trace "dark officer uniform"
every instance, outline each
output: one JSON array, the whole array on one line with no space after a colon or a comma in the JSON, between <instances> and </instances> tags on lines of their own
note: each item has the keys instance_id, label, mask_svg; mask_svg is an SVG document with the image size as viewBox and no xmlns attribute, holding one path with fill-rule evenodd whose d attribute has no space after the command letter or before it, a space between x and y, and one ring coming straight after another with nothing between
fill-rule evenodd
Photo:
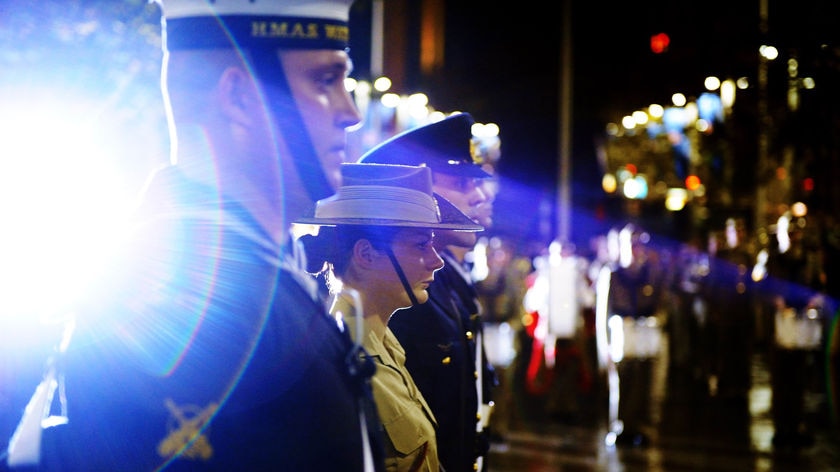
<instances>
[{"instance_id":1,"label":"dark officer uniform","mask_svg":"<svg viewBox=\"0 0 840 472\"><path fill-rule=\"evenodd\" d=\"M489 444L485 435L477 433L479 404L477 381L481 377L483 403L489 403L492 384L495 378L483 353L476 364L477 344L480 333L480 315L477 294L469 275L450 252L439 251L446 265L435 274L435 280L428 289L430 298L428 302L395 312L387 323L406 351L406 366L438 421L438 452L442 465L448 471L472 471L478 468L478 456L485 456ZM481 179L491 177L474 162L470 147L472 118L468 113L461 113L432 124L407 131L388 140L365 154L359 162L429 166L433 172ZM482 365L481 373L475 368Z\"/></svg>"},{"instance_id":2,"label":"dark officer uniform","mask_svg":"<svg viewBox=\"0 0 840 472\"><path fill-rule=\"evenodd\" d=\"M445 251L440 254L446 265L435 274L435 281L428 289L430 297L428 302L411 308L395 312L389 321L389 326L399 340L406 352L406 365L438 420L440 433L438 442L439 456L448 460L444 464L448 469L454 465L458 471L473 470L475 459L479 454L476 428L478 401L476 385L477 372L475 363L476 343L480 328L475 289L458 271L459 262L450 254ZM484 379L488 378L488 372L484 372Z\"/></svg>"},{"instance_id":3,"label":"dark officer uniform","mask_svg":"<svg viewBox=\"0 0 840 472\"><path fill-rule=\"evenodd\" d=\"M378 438L378 423L367 376L351 374L353 346L347 333L327 314L312 279L300 269L293 253L276 253L268 235L245 229L257 227L240 208L209 190L188 184L173 167L158 175L151 192L153 204L115 273L126 276L107 281L107 292L79 311L78 326L60 370L64 377L59 389L69 422L44 430L41 470L95 471L114 470L304 470L308 471L363 470L360 404L366 409L370 437ZM375 464L381 464L381 449L374 445Z\"/></svg>"}]
</instances>

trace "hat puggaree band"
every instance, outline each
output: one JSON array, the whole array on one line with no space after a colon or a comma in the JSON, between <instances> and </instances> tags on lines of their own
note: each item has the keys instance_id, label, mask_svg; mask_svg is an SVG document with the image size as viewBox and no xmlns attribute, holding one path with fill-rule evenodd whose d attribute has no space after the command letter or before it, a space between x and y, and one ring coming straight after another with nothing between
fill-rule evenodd
<instances>
[{"instance_id":1,"label":"hat puggaree band","mask_svg":"<svg viewBox=\"0 0 840 472\"><path fill-rule=\"evenodd\" d=\"M430 195L413 189L382 185L368 185L366 186L347 186L340 188L338 198L318 206L315 213L316 218L375 219L436 224L440 222L440 215L434 198Z\"/></svg>"},{"instance_id":2,"label":"hat puggaree band","mask_svg":"<svg viewBox=\"0 0 840 472\"><path fill-rule=\"evenodd\" d=\"M431 171L428 167L380 164L346 163L342 167L343 184L333 196L317 201L313 216L298 219L296 223L326 226L347 225L388 226L463 231L482 231L483 227L477 224L444 198L432 191Z\"/></svg>"}]
</instances>

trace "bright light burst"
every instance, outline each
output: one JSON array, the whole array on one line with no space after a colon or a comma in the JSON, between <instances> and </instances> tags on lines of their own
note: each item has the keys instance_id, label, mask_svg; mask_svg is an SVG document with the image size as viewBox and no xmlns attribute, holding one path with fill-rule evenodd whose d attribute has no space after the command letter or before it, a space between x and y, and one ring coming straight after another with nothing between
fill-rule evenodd
<instances>
[{"instance_id":1,"label":"bright light burst","mask_svg":"<svg viewBox=\"0 0 840 472\"><path fill-rule=\"evenodd\" d=\"M0 327L5 335L13 336L50 317L60 316L74 298L82 293L103 262L114 243L136 187L127 184L126 177L120 170L116 149L110 149L102 127L95 119L95 105L73 97L32 100L32 94L16 94L12 92L1 101L5 104L0 112L0 212L3 216L3 229L0 234Z\"/></svg>"},{"instance_id":2,"label":"bright light burst","mask_svg":"<svg viewBox=\"0 0 840 472\"><path fill-rule=\"evenodd\" d=\"M46 325L51 319L62 316L75 298L81 295L115 243L125 211L151 168L158 163L163 124L159 94L160 8L144 0L72 2L49 0L35 3L16 0L3 3L4 25L0 33L2 76L0 80L0 212L3 224L0 234L0 355L0 380L17 377L6 369L6 353L15 358L27 355L29 347L37 347L56 325Z\"/></svg>"}]
</instances>

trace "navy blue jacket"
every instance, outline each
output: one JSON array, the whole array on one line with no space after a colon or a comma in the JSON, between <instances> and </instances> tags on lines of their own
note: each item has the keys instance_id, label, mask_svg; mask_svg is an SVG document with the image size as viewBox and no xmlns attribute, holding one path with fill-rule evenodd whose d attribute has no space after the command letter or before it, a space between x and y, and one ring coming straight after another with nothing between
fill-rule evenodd
<instances>
[{"instance_id":1,"label":"navy blue jacket","mask_svg":"<svg viewBox=\"0 0 840 472\"><path fill-rule=\"evenodd\" d=\"M109 276L78 312L78 326L60 369L64 376L68 424L44 430L41 470L95 471L108 470L229 470L363 471L360 407L365 409L377 470L383 470L379 425L366 376L353 374L352 343L333 318L329 317L310 276L301 270L291 251L279 252L240 207L205 189L190 185L171 168L159 175L149 195L150 206L144 210L141 226Z\"/></svg>"},{"instance_id":2,"label":"navy blue jacket","mask_svg":"<svg viewBox=\"0 0 840 472\"><path fill-rule=\"evenodd\" d=\"M475 288L457 270L454 264L459 264L449 253L441 252L446 265L435 274L435 280L428 289L430 297L427 303L396 311L387 324L395 334L406 352L406 366L438 421L438 453L442 465L447 472L472 471L481 446L476 431L478 401L476 387L476 340L481 327ZM484 378L490 380L490 372L486 369ZM489 392L485 389L485 403Z\"/></svg>"}]
</instances>

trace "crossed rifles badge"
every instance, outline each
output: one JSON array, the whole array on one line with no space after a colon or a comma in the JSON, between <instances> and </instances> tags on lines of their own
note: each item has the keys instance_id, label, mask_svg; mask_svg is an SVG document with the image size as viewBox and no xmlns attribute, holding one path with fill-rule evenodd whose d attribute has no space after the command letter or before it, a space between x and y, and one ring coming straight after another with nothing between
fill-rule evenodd
<instances>
[{"instance_id":1,"label":"crossed rifles badge","mask_svg":"<svg viewBox=\"0 0 840 472\"><path fill-rule=\"evenodd\" d=\"M213 451L208 439L202 432L205 425L218 409L218 403L210 403L204 410L195 405L185 405L180 407L170 399L165 399L165 405L172 415L168 427L168 434L159 444L157 450L160 457L169 458L179 454L184 458L206 460L212 456Z\"/></svg>"}]
</instances>

